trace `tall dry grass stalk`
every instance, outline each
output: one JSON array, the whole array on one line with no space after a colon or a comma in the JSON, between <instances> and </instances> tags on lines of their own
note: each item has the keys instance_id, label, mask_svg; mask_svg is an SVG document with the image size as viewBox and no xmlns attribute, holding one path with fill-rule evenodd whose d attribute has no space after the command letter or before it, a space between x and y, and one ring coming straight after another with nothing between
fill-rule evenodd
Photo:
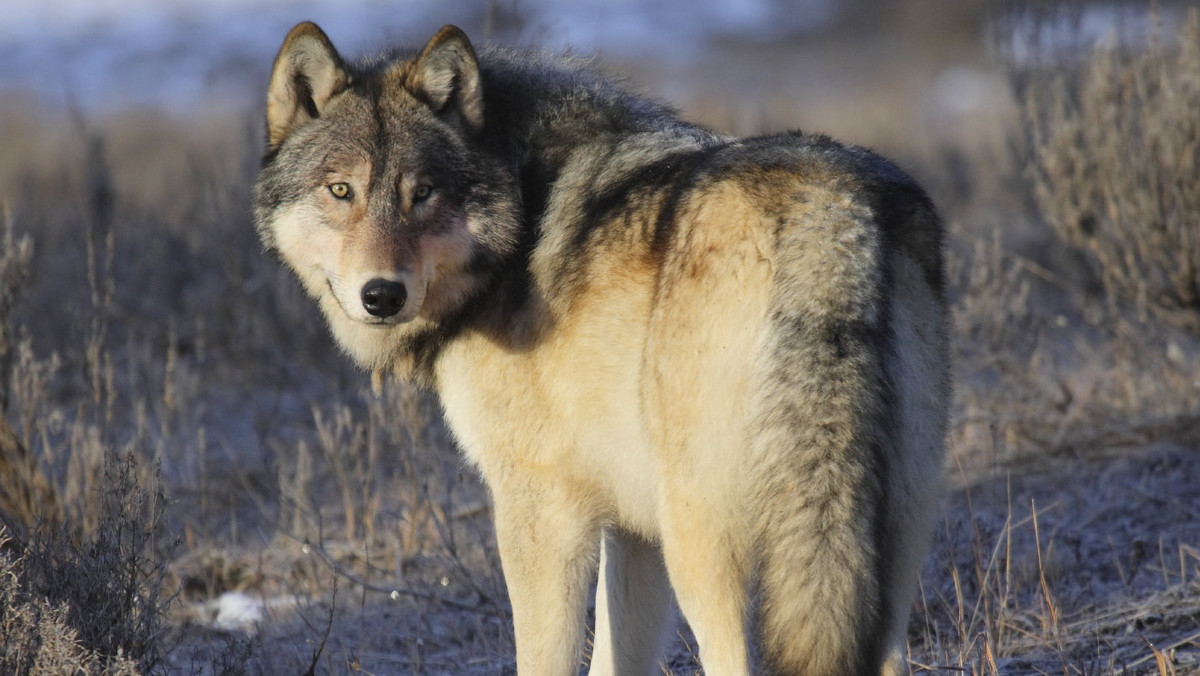
<instances>
[{"instance_id":1,"label":"tall dry grass stalk","mask_svg":"<svg viewBox=\"0 0 1200 676\"><path fill-rule=\"evenodd\" d=\"M9 320L29 274L29 264L32 257L32 239L27 235L17 235L14 228L12 215L7 205L0 204L0 412L7 408L9 398L7 385L11 372L11 367L16 347L16 326Z\"/></svg>"},{"instance_id":2,"label":"tall dry grass stalk","mask_svg":"<svg viewBox=\"0 0 1200 676\"><path fill-rule=\"evenodd\" d=\"M58 508L53 489L41 466L9 424L7 414L11 388L16 386L13 370L19 354L17 331L13 322L7 321L16 305L23 286L29 273L28 266L32 256L32 243L28 235L16 236L11 216L6 207L0 217L0 516L6 515L27 527L32 527L40 520L58 520Z\"/></svg>"},{"instance_id":3,"label":"tall dry grass stalk","mask_svg":"<svg viewBox=\"0 0 1200 676\"><path fill-rule=\"evenodd\" d=\"M1200 335L1200 188L1200 26L1200 10L1192 8L1175 41L1157 22L1145 49L1124 48L1116 43L1100 46L1081 70L1056 73L1049 85L1025 88L1025 117L1032 134L1034 153L1029 171L1038 204L1048 223L1067 245L1084 253L1114 304L1131 304L1144 319L1152 314Z\"/></svg>"}]
</instances>

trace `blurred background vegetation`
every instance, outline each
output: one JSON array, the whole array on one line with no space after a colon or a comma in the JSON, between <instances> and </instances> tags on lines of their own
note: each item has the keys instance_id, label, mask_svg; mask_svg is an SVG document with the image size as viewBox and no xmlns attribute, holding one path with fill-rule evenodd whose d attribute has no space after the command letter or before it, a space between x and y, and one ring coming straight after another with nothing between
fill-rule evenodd
<instances>
[{"instance_id":1,"label":"blurred background vegetation","mask_svg":"<svg viewBox=\"0 0 1200 676\"><path fill-rule=\"evenodd\" d=\"M42 674L511 673L511 635L485 492L459 462L433 400L394 383L377 397L332 345L319 315L276 261L262 254L250 218L249 195L262 145L262 95L274 51L293 22L315 18L347 56L395 42L422 43L441 23L457 22L477 41L597 53L599 67L678 107L686 117L737 135L798 128L877 148L926 184L948 221L955 318L956 395L946 505L909 637L914 671L983 674L1193 673L1200 668L1200 462L1200 19L1189 3L800 0L434 3L324 2L94 3L56 0L0 13L0 277L0 672ZM683 628L665 670L695 673L694 643Z\"/></svg>"}]
</instances>

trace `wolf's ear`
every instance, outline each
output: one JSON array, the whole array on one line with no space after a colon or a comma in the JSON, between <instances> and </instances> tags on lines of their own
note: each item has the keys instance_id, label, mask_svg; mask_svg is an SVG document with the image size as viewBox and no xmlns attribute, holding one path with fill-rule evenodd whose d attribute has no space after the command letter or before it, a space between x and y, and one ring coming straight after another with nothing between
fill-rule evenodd
<instances>
[{"instance_id":1,"label":"wolf's ear","mask_svg":"<svg viewBox=\"0 0 1200 676\"><path fill-rule=\"evenodd\" d=\"M456 26L446 25L437 32L424 48L410 72L408 83L410 90L422 98L436 113L448 115L457 114L468 131L476 133L483 128L483 97L478 65L475 52L465 33Z\"/></svg>"},{"instance_id":2,"label":"wolf's ear","mask_svg":"<svg viewBox=\"0 0 1200 676\"><path fill-rule=\"evenodd\" d=\"M350 81L343 62L325 33L316 24L305 22L297 25L288 34L275 60L267 97L267 127L269 148L274 149L300 124L319 117L332 96L344 89Z\"/></svg>"}]
</instances>

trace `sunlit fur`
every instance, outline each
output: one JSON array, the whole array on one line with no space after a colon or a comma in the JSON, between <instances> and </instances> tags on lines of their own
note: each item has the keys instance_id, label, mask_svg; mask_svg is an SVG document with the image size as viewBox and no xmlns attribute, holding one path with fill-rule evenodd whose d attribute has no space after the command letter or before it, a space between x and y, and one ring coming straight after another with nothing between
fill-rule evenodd
<instances>
[{"instance_id":1,"label":"sunlit fur","mask_svg":"<svg viewBox=\"0 0 1200 676\"><path fill-rule=\"evenodd\" d=\"M477 54L461 30L446 26L424 48L348 64L312 23L293 28L276 60L268 93L267 153L254 196L259 233L319 303L340 345L364 368L434 388L462 451L492 490L498 542L513 611L519 675L575 674L583 651L589 588L600 566L591 674L654 674L671 625L673 597L696 635L707 674L892 675L906 673L905 632L939 491L948 401L948 354L940 221L924 192L891 164L868 151L799 132L736 140L681 121L667 108L629 94L573 58L491 49ZM404 285L406 301L392 316L374 317L361 301L364 284L381 279Z\"/></svg>"}]
</instances>

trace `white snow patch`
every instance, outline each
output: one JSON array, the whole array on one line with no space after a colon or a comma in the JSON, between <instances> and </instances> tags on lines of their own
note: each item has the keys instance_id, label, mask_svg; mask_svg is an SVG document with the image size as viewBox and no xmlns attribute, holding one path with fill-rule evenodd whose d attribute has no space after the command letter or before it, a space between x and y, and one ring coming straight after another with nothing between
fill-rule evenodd
<instances>
[{"instance_id":1,"label":"white snow patch","mask_svg":"<svg viewBox=\"0 0 1200 676\"><path fill-rule=\"evenodd\" d=\"M265 602L260 598L254 598L242 592L233 591L222 594L219 598L212 602L215 610L214 626L219 629L228 630L253 631L260 622L264 619L266 607Z\"/></svg>"}]
</instances>

